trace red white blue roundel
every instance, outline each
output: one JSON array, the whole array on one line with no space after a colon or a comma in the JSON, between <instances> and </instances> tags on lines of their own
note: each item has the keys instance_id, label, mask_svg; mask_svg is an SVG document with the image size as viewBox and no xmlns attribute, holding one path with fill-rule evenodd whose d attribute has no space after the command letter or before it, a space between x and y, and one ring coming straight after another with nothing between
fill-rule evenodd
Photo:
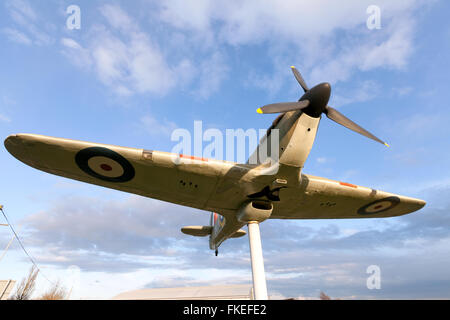
<instances>
[{"instance_id":1,"label":"red white blue roundel","mask_svg":"<svg viewBox=\"0 0 450 320\"><path fill-rule=\"evenodd\" d=\"M224 216L220 215L219 218L219 226L222 227L223 227L225 223L225 219Z\"/></svg>"},{"instance_id":2,"label":"red white blue roundel","mask_svg":"<svg viewBox=\"0 0 450 320\"><path fill-rule=\"evenodd\" d=\"M110 182L125 182L134 178L135 170L128 160L116 152L106 148L100 147L93 147L80 150L75 157L75 161L80 169L89 175L102 180Z\"/></svg>"},{"instance_id":3,"label":"red white blue roundel","mask_svg":"<svg viewBox=\"0 0 450 320\"><path fill-rule=\"evenodd\" d=\"M214 212L214 224L216 224L218 219L218 223L220 227L223 227L225 223L225 219L224 216L218 214Z\"/></svg>"},{"instance_id":4,"label":"red white blue roundel","mask_svg":"<svg viewBox=\"0 0 450 320\"><path fill-rule=\"evenodd\" d=\"M393 197L389 197L382 199L377 200L366 205L362 207L358 210L358 214L365 215L369 215L383 212L390 209L394 207L400 203L400 199L395 196L391 196Z\"/></svg>"}]
</instances>

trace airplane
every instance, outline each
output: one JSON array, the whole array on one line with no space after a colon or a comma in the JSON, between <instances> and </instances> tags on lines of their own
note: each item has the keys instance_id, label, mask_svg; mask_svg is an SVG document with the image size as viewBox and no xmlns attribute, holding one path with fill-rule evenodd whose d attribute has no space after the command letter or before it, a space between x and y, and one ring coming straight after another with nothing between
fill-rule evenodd
<instances>
[{"instance_id":1,"label":"airplane","mask_svg":"<svg viewBox=\"0 0 450 320\"><path fill-rule=\"evenodd\" d=\"M208 159L186 155L65 139L33 134L18 134L9 136L4 143L7 150L17 159L30 166L48 173L109 188L211 212L209 226L186 226L181 229L183 233L193 236L209 236L209 246L217 256L219 247L225 240L244 236L246 232L243 227L248 225L255 296L260 299L267 299L260 237L258 224L268 219L329 219L382 218L404 215L421 209L427 203L422 200L343 182L310 175L302 172L316 137L318 126L323 114L334 122L382 144L387 144L328 105L332 88L329 83L321 83L309 89L300 73L295 67L291 67L294 76L304 92L299 101L270 104L257 109L258 114L279 114L270 127L255 151L257 160L255 164ZM268 174L274 165L257 157L261 148L277 154L276 170ZM279 139L273 146L269 138L274 129L278 130Z\"/></svg>"}]
</instances>

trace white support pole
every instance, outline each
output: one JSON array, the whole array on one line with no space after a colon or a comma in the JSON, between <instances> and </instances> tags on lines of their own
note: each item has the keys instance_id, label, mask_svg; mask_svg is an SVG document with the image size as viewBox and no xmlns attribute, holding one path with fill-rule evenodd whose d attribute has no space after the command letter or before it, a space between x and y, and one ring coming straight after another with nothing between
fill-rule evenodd
<instances>
[{"instance_id":1,"label":"white support pole","mask_svg":"<svg viewBox=\"0 0 450 320\"><path fill-rule=\"evenodd\" d=\"M250 251L252 270L253 284L254 300L267 300L268 298L263 258L261 240L260 234L259 223L255 221L252 221L248 223Z\"/></svg>"}]
</instances>

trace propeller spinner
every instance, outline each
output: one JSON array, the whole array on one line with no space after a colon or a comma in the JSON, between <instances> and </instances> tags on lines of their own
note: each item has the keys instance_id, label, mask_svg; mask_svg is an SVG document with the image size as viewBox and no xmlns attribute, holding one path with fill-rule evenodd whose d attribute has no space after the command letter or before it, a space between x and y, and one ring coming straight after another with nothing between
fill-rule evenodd
<instances>
[{"instance_id":1,"label":"propeller spinner","mask_svg":"<svg viewBox=\"0 0 450 320\"><path fill-rule=\"evenodd\" d=\"M321 83L309 89L299 71L293 66L291 68L296 79L305 92L298 102L289 102L269 104L257 109L257 112L261 114L282 113L290 111L303 110L301 111L312 117L319 118L323 113L331 120L341 125L366 137L376 141L389 147L387 143L381 140L369 132L346 117L341 113L328 105L331 92L331 85L328 83Z\"/></svg>"}]
</instances>

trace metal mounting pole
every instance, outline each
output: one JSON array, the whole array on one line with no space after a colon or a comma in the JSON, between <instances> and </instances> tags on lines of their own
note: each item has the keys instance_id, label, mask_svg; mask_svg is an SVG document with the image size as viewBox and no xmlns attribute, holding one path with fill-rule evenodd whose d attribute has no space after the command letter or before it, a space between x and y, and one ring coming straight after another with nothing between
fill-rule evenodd
<instances>
[{"instance_id":1,"label":"metal mounting pole","mask_svg":"<svg viewBox=\"0 0 450 320\"><path fill-rule=\"evenodd\" d=\"M253 287L254 296L255 300L267 300L268 298L263 258L259 224L257 221L250 221L248 224L248 232L250 248L251 263L252 267Z\"/></svg>"}]
</instances>

